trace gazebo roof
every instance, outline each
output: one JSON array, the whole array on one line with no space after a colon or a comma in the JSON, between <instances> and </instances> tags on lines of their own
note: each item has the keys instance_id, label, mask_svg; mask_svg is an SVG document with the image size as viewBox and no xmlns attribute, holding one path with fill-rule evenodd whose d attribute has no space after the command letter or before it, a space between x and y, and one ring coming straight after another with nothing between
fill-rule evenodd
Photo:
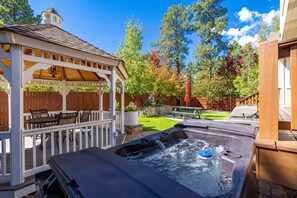
<instances>
[{"instance_id":1,"label":"gazebo roof","mask_svg":"<svg viewBox=\"0 0 297 198\"><path fill-rule=\"evenodd\" d=\"M49 24L29 24L27 25L0 25L0 33L3 32L2 42L5 46L5 43L19 43L24 46L24 55L28 56L25 60L25 69L28 69L37 63L38 59L47 64L56 65L59 72L54 78L44 69L35 70L32 78L37 79L60 80L65 79L68 81L98 81L103 77L99 74L101 70L103 74L110 75L111 69L109 66L117 66L117 73L122 79L126 79L129 76L122 60L102 50L79 38L68 32L56 26ZM7 67L10 63L9 59L0 59ZM25 38L31 38L23 45ZM54 46L59 47L59 52L57 52ZM0 68L0 75L4 73ZM40 58L47 58L44 61ZM34 41L39 41L40 45ZM14 34L6 34L10 32ZM32 42L34 45L30 46ZM73 66L69 66L70 63Z\"/></svg>"},{"instance_id":2,"label":"gazebo roof","mask_svg":"<svg viewBox=\"0 0 297 198\"><path fill-rule=\"evenodd\" d=\"M76 50L78 50L83 51L88 53L105 57L117 60L121 60L114 56L92 45L87 42L60 28L51 24L27 24L25 25L0 25L0 31L8 31L12 32L36 39L37 39L55 44L70 48Z\"/></svg>"},{"instance_id":3,"label":"gazebo roof","mask_svg":"<svg viewBox=\"0 0 297 198\"><path fill-rule=\"evenodd\" d=\"M51 7L42 12L41 14L43 14L43 12L50 12L57 15L62 19L62 18L57 12L54 8L52 4Z\"/></svg>"}]
</instances>

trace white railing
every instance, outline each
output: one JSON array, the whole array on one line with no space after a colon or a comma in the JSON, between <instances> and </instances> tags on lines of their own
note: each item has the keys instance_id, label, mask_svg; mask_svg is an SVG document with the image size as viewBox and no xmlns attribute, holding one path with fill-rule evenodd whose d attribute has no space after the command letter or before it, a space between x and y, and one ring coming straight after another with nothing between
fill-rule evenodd
<instances>
[{"instance_id":1,"label":"white railing","mask_svg":"<svg viewBox=\"0 0 297 198\"><path fill-rule=\"evenodd\" d=\"M100 117L100 111L98 110L96 111L91 111L91 113L89 117L89 121L96 121L101 120ZM117 131L121 131L122 122L121 117L121 112L116 112L116 129ZM31 124L24 123L24 128L27 129L32 129L35 127L33 126L35 125ZM103 111L103 120L105 119L109 119L109 111ZM32 118L30 113L24 113L24 120L27 120ZM60 113L60 111L53 111L49 112L50 117L51 116L55 116L53 115ZM80 122L80 118L82 114L83 111L79 111L78 117L77 120L78 124ZM73 111L66 111L69 112L75 112Z\"/></svg>"},{"instance_id":2,"label":"white railing","mask_svg":"<svg viewBox=\"0 0 297 198\"><path fill-rule=\"evenodd\" d=\"M47 160L52 156L59 154L71 152L95 146L105 149L111 147L110 138L110 132L109 128L112 120L103 120L101 121L97 121L67 125L27 130L23 132L23 145L25 145L25 137L32 137L32 149L27 149L23 148L23 163L24 177L27 177L48 169Z\"/></svg>"},{"instance_id":3,"label":"white railing","mask_svg":"<svg viewBox=\"0 0 297 198\"><path fill-rule=\"evenodd\" d=\"M109 136L109 129L111 121L109 118L109 111L103 111L103 120L100 119L100 111L92 111L89 118L89 122L79 123L68 125L50 127L33 129L35 125L24 124L23 139L23 163L24 177L30 176L48 169L47 160L53 155L65 153L79 150L95 146L105 149L111 147ZM0 181L10 181L10 159L8 159L11 147L10 140L10 132L0 132ZM116 130L120 133L122 125L121 112L116 112ZM31 113L24 113L24 120L31 119ZM53 111L48 113L52 116L59 113L61 111ZM77 120L79 122L82 111L80 111Z\"/></svg>"},{"instance_id":4,"label":"white railing","mask_svg":"<svg viewBox=\"0 0 297 198\"><path fill-rule=\"evenodd\" d=\"M6 148L10 145L10 133L8 132L0 132L0 142L1 150L0 155L1 153L0 168L1 172L0 173L0 181L9 181L10 179L10 171L7 169L10 168L10 161L11 160L7 161L7 157L6 153L8 152Z\"/></svg>"}]
</instances>

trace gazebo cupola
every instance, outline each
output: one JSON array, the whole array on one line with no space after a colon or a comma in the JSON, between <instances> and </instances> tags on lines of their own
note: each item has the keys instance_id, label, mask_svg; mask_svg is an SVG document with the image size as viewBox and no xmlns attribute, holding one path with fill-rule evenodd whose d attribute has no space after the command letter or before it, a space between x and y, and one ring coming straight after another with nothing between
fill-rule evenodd
<instances>
[{"instance_id":1,"label":"gazebo cupola","mask_svg":"<svg viewBox=\"0 0 297 198\"><path fill-rule=\"evenodd\" d=\"M61 17L54 8L54 7L52 4L51 7L48 9L42 12L42 20L43 18L42 23L45 24L51 24L56 26L60 28L62 28L62 21L63 19Z\"/></svg>"}]
</instances>

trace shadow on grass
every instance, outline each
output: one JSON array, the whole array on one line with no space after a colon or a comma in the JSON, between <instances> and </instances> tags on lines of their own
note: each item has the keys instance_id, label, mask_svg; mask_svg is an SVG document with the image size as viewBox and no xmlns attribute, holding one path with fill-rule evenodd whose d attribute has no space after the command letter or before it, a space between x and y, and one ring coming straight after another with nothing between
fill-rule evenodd
<instances>
[{"instance_id":1,"label":"shadow on grass","mask_svg":"<svg viewBox=\"0 0 297 198\"><path fill-rule=\"evenodd\" d=\"M143 131L157 131L155 127L151 126L145 126L147 127L143 127Z\"/></svg>"}]
</instances>

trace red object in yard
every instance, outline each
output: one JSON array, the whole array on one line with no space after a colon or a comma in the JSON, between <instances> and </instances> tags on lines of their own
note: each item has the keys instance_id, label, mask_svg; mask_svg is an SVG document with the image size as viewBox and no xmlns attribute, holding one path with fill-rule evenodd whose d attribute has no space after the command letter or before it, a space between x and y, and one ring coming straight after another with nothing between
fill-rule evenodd
<instances>
[{"instance_id":1,"label":"red object in yard","mask_svg":"<svg viewBox=\"0 0 297 198\"><path fill-rule=\"evenodd\" d=\"M190 81L188 77L186 81L186 86L185 91L186 89L186 94L184 100L186 103L190 102L191 98L190 100Z\"/></svg>"}]
</instances>

